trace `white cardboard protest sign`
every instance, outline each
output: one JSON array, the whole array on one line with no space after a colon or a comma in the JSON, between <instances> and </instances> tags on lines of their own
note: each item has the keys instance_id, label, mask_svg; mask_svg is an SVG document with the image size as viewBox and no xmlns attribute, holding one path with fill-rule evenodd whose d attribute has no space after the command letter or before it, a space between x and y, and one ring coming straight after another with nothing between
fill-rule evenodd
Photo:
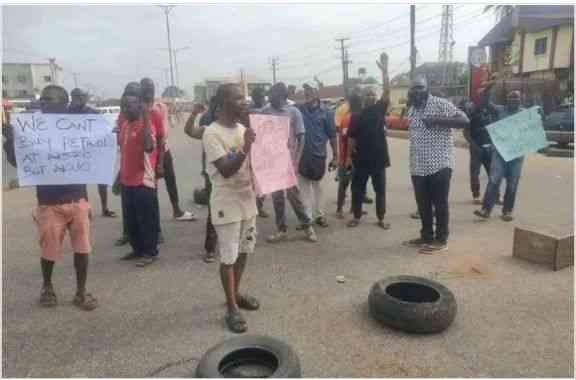
<instances>
[{"instance_id":1,"label":"white cardboard protest sign","mask_svg":"<svg viewBox=\"0 0 576 380\"><path fill-rule=\"evenodd\" d=\"M260 114L250 114L250 124L256 134L256 140L251 149L251 162L256 184L256 190L258 194L269 194L273 192L290 188L296 185L296 178L288 146L288 142L290 126L290 121L289 117Z\"/></svg>"},{"instance_id":2,"label":"white cardboard protest sign","mask_svg":"<svg viewBox=\"0 0 576 380\"><path fill-rule=\"evenodd\" d=\"M21 113L13 115L12 120L19 186L80 184L112 184L114 180L114 168L117 149L116 134L112 131L114 127L114 119L98 114L62 114Z\"/></svg>"}]
</instances>

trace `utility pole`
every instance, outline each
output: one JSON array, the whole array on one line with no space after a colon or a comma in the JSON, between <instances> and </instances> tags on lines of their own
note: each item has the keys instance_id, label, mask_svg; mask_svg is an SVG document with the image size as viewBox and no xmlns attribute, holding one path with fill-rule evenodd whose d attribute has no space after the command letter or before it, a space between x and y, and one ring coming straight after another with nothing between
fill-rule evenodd
<instances>
[{"instance_id":1,"label":"utility pole","mask_svg":"<svg viewBox=\"0 0 576 380\"><path fill-rule=\"evenodd\" d=\"M78 81L77 76L78 78L78 73L74 73L73 71L72 76L73 74L75 88L78 88Z\"/></svg>"},{"instance_id":2,"label":"utility pole","mask_svg":"<svg viewBox=\"0 0 576 380\"><path fill-rule=\"evenodd\" d=\"M172 50L173 54L174 65L175 77L175 83L176 87L180 88L179 75L178 63L177 54L181 51L191 49L191 47L189 46L185 46L180 48L176 48Z\"/></svg>"},{"instance_id":3,"label":"utility pole","mask_svg":"<svg viewBox=\"0 0 576 380\"><path fill-rule=\"evenodd\" d=\"M52 84L54 84L58 85L57 79L56 76L57 73L56 72L57 70L55 62L56 59L54 58L48 58L50 71L51 73Z\"/></svg>"},{"instance_id":4,"label":"utility pole","mask_svg":"<svg viewBox=\"0 0 576 380\"><path fill-rule=\"evenodd\" d=\"M416 66L416 58L415 35L415 5L411 5L410 8L410 65L410 79L413 80L414 78L414 74Z\"/></svg>"},{"instance_id":5,"label":"utility pole","mask_svg":"<svg viewBox=\"0 0 576 380\"><path fill-rule=\"evenodd\" d=\"M350 38L340 38L335 40L340 42L341 60L342 64L343 76L343 85L345 96L348 97L349 68L349 64L352 62L349 59L348 50L344 43L346 41Z\"/></svg>"},{"instance_id":6,"label":"utility pole","mask_svg":"<svg viewBox=\"0 0 576 380\"><path fill-rule=\"evenodd\" d=\"M453 6L449 5L442 5L443 9L441 22L441 26L438 62L443 63L442 72L442 86L446 86L450 81L448 77L448 67L453 58L453 47L455 43L453 35Z\"/></svg>"},{"instance_id":7,"label":"utility pole","mask_svg":"<svg viewBox=\"0 0 576 380\"><path fill-rule=\"evenodd\" d=\"M275 56L277 57L270 57L270 62L273 75L273 84L275 84L277 80L277 73L279 61L279 57Z\"/></svg>"},{"instance_id":8,"label":"utility pole","mask_svg":"<svg viewBox=\"0 0 576 380\"><path fill-rule=\"evenodd\" d=\"M165 15L167 34L168 48L169 56L170 78L170 82L172 87L176 86L175 85L174 75L173 60L173 51L171 43L170 25L169 20L169 14L171 10L176 6L172 5L157 5L161 8Z\"/></svg>"}]
</instances>

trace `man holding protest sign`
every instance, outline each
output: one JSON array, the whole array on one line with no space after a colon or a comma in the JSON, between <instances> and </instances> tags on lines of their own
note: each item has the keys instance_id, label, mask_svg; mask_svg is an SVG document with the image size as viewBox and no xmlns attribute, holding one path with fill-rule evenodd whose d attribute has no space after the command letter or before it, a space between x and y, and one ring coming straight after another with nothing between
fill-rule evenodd
<instances>
[{"instance_id":1,"label":"man holding protest sign","mask_svg":"<svg viewBox=\"0 0 576 380\"><path fill-rule=\"evenodd\" d=\"M63 185L38 185L36 189L38 204L33 217L37 225L41 250L41 265L43 277L43 284L39 304L46 307L52 307L58 304L57 297L52 284L52 276L54 265L62 256L62 243L67 229L70 236L71 244L74 251L74 266L76 271L77 289L73 302L78 307L84 310L94 310L98 305L96 298L86 291L86 286L89 258L91 250L90 221L91 217L86 188L85 184L67 184ZM59 86L49 85L43 89L40 100L42 114L67 114L68 94L65 89ZM4 148L6 152L7 159L13 166L17 166L14 142L13 126L8 126Z\"/></svg>"},{"instance_id":2,"label":"man holding protest sign","mask_svg":"<svg viewBox=\"0 0 576 380\"><path fill-rule=\"evenodd\" d=\"M72 114L96 114L99 112L97 110L86 105L89 99L89 94L81 89L79 88L75 88L70 92L71 100L70 104L68 108L68 112ZM102 216L112 218L116 217L116 213L108 208L108 186L105 184L98 184L98 191L101 203Z\"/></svg>"},{"instance_id":3,"label":"man holding protest sign","mask_svg":"<svg viewBox=\"0 0 576 380\"><path fill-rule=\"evenodd\" d=\"M123 98L124 105L123 110L118 119L119 133L118 142L120 146L121 156L119 177L122 188L122 201L124 205L128 237L133 251L124 258L130 260L137 260L137 266L146 266L156 261L158 254L159 220L156 187L158 178L161 174L162 166L159 162L163 148L164 128L161 113L154 109L149 109L145 107L142 97L142 87L137 83L126 88Z\"/></svg>"},{"instance_id":4,"label":"man holding protest sign","mask_svg":"<svg viewBox=\"0 0 576 380\"><path fill-rule=\"evenodd\" d=\"M322 210L322 196L321 181L325 174L326 170L327 146L329 141L332 149L333 157L329 165L329 169L335 169L338 161L338 151L333 116L321 105L318 90L308 84L304 84L305 104L297 105L303 117L305 129L305 141L302 155L299 165L299 189L302 194L305 204L308 210L308 216L314 220L320 227L327 227L328 223Z\"/></svg>"},{"instance_id":5,"label":"man holding protest sign","mask_svg":"<svg viewBox=\"0 0 576 380\"><path fill-rule=\"evenodd\" d=\"M454 141L452 128L463 128L467 126L469 121L466 115L450 102L444 99L430 95L426 80L420 77L413 80L408 94L410 106L408 113L409 123L410 158L410 170L422 226L420 238L409 240L405 244L420 248L420 253L430 254L446 250L449 232L449 192L452 173L455 164L454 149ZM436 217L436 231L434 231L434 218L433 209Z\"/></svg>"},{"instance_id":6,"label":"man holding protest sign","mask_svg":"<svg viewBox=\"0 0 576 380\"><path fill-rule=\"evenodd\" d=\"M288 94L288 89L284 83L279 82L272 86L269 92L269 98L270 104L260 110L260 113L279 116L289 118L289 137L287 142L291 160L295 171L297 171L304 144L304 138L305 130L302 115L296 107L287 104ZM312 242L317 242L317 237L312 225L312 221L307 212L297 185L287 189L274 192L272 196L278 232L267 239L268 242L275 243L286 240L288 236L287 232L285 202L285 198L287 197L302 227L305 231L307 239Z\"/></svg>"},{"instance_id":7,"label":"man holding protest sign","mask_svg":"<svg viewBox=\"0 0 576 380\"><path fill-rule=\"evenodd\" d=\"M251 93L251 103L249 107L250 111L258 111L266 105L266 95L265 91L263 87L258 86L253 89ZM265 196L263 195L258 197L257 196L257 201L258 213L259 217L266 218L270 215L264 210L264 206Z\"/></svg>"},{"instance_id":8,"label":"man holding protest sign","mask_svg":"<svg viewBox=\"0 0 576 380\"><path fill-rule=\"evenodd\" d=\"M498 198L498 192L503 178L506 178L506 188L503 202L503 206L501 220L508 222L513 221L513 211L524 159L523 156L507 161L506 161L496 147L492 153L489 181L486 190L483 202L483 206L481 210L476 210L474 214L483 219L488 219ZM503 119L521 112L521 97L519 91L513 91L508 94L506 106L499 109L499 118Z\"/></svg>"},{"instance_id":9,"label":"man holding protest sign","mask_svg":"<svg viewBox=\"0 0 576 380\"><path fill-rule=\"evenodd\" d=\"M253 130L238 123L247 117L247 104L237 84L226 84L219 87L216 94L216 104L219 110L217 119L204 131L203 143L206 154L207 170L213 186L210 201L211 215L218 237L221 264L220 273L228 310L225 318L228 328L235 333L244 333L247 329L247 324L239 309L256 310L260 307L258 300L252 297L240 294L239 289L240 282L247 260L247 255L253 253L256 242L256 222L257 208L250 164L248 157L256 135Z\"/></svg>"}]
</instances>

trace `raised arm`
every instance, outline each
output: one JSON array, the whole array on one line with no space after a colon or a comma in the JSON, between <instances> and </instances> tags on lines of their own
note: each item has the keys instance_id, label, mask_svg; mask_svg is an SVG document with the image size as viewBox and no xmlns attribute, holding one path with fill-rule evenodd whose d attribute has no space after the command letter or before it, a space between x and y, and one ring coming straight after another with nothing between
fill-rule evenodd
<instances>
[{"instance_id":1,"label":"raised arm","mask_svg":"<svg viewBox=\"0 0 576 380\"><path fill-rule=\"evenodd\" d=\"M388 56L385 52L380 55L380 60L375 62L379 68L381 72L382 80L382 94L381 101L385 106L389 103L390 95L390 89L388 71Z\"/></svg>"}]
</instances>

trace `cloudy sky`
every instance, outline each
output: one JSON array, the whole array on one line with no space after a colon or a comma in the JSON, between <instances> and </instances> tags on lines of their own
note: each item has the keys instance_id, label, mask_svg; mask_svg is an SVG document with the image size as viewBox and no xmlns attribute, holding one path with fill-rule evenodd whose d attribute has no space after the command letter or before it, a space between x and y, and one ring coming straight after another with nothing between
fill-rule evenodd
<instances>
[{"instance_id":1,"label":"cloudy sky","mask_svg":"<svg viewBox=\"0 0 576 380\"><path fill-rule=\"evenodd\" d=\"M175 7L170 14L173 48L184 48L177 54L180 84L188 93L193 94L193 86L206 78L237 75L242 68L251 76L271 80L270 57L279 56L278 80L300 85L316 76L326 84L340 84L342 74L336 38L345 37L352 63L351 74L355 76L359 67L366 67L369 75L378 75L374 61L383 50L389 54L391 76L409 69L409 5L343 4L217 5L183 4ZM78 73L78 83L99 96L117 97L126 83L148 75L163 89L167 82L168 58L165 19L161 8L151 4L141 5L29 5L3 7L3 62L46 62L48 57L55 57L58 64L63 67L63 84L70 90L74 85L72 73ZM493 26L495 19L493 13L482 13L484 5L474 4L454 5L454 60L466 62L467 46L477 43ZM419 51L418 63L437 61L442 5L423 4L416 7L416 44Z\"/></svg>"}]
</instances>

